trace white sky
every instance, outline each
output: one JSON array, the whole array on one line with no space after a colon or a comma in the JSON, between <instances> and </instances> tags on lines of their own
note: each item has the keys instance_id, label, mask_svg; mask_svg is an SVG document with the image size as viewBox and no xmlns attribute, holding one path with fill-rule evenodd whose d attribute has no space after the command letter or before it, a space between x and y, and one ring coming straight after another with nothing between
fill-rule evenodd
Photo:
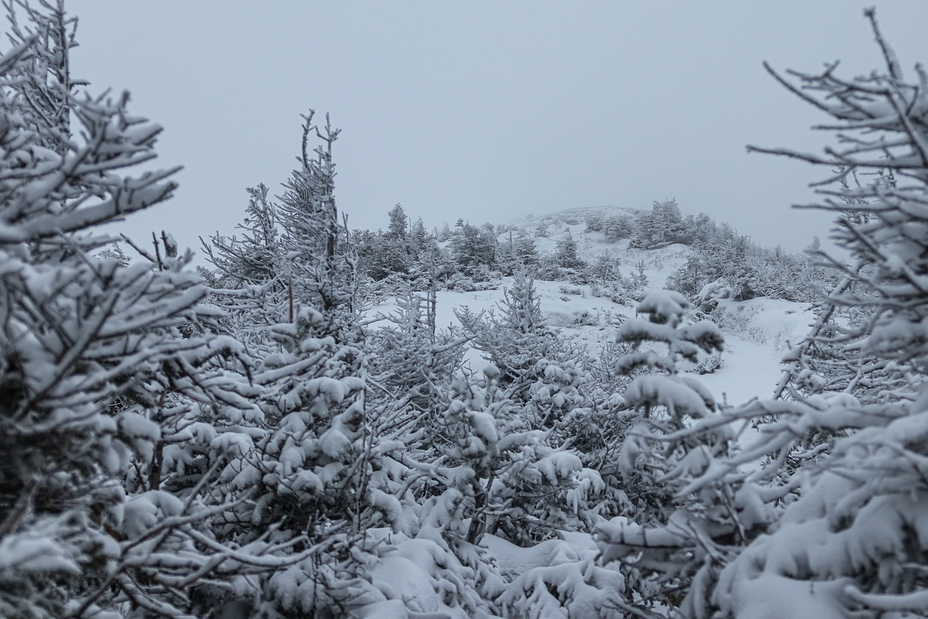
<instances>
[{"instance_id":1,"label":"white sky","mask_svg":"<svg viewBox=\"0 0 928 619\"><path fill-rule=\"evenodd\" d=\"M815 70L839 58L847 77L883 66L862 9L873 2L850 0L704 1L467 1L314 2L69 0L67 8L80 19L71 73L91 81L91 92L131 90L133 111L166 127L158 146L160 167L184 165L176 198L124 223L125 230L141 241L153 230L169 229L183 246L198 248L200 235L233 233L247 203L246 187L265 182L278 195L299 154L301 114L311 107L344 131L336 144L337 202L352 228L386 228L388 210L398 201L412 218L422 217L428 227L457 221L503 223L566 208L609 204L649 209L654 200L675 197L684 212L705 212L763 243L798 251L816 235L827 237L829 216L790 210L789 205L813 200L807 184L825 174L804 164L745 152L746 143L820 151L826 140L808 129L824 117L782 89L760 66L765 59L779 69ZM928 21L928 1L894 0L876 7L881 26L907 69L928 57L924 28Z\"/></svg>"}]
</instances>

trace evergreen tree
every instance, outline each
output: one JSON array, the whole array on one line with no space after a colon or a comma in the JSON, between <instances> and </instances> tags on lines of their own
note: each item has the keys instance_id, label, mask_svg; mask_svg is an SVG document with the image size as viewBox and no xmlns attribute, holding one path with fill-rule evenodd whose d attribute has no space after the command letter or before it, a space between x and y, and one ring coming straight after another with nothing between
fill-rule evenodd
<instances>
[{"instance_id":1,"label":"evergreen tree","mask_svg":"<svg viewBox=\"0 0 928 619\"><path fill-rule=\"evenodd\" d=\"M578 255L578 247L576 241L568 229L567 235L557 242L555 255L558 265L563 268L570 269L578 269L583 267L583 262Z\"/></svg>"},{"instance_id":2,"label":"evergreen tree","mask_svg":"<svg viewBox=\"0 0 928 619\"><path fill-rule=\"evenodd\" d=\"M534 369L538 361L545 358L554 345L553 335L543 324L539 300L534 285L534 280L523 271L519 271L514 275L512 288L504 290L504 299L499 305L501 317L474 315L466 309L456 312L465 330L474 340L474 346L486 354L488 360L502 373L498 380L504 385L516 384L526 398L528 388L535 381Z\"/></svg>"},{"instance_id":3,"label":"evergreen tree","mask_svg":"<svg viewBox=\"0 0 928 619\"><path fill-rule=\"evenodd\" d=\"M392 210L388 213L390 223L388 227L387 236L406 241L407 237L408 219L405 212L400 204L396 204Z\"/></svg>"},{"instance_id":4,"label":"evergreen tree","mask_svg":"<svg viewBox=\"0 0 928 619\"><path fill-rule=\"evenodd\" d=\"M381 279L393 274L407 275L414 266L416 257L412 240L407 230L408 219L401 205L397 204L388 214L390 222L387 232L382 235L378 234L370 252L370 269L375 279Z\"/></svg>"},{"instance_id":5,"label":"evergreen tree","mask_svg":"<svg viewBox=\"0 0 928 619\"><path fill-rule=\"evenodd\" d=\"M259 348L250 368L252 396L268 422L258 425L247 425L226 439L232 455L220 478L225 483L214 492L235 501L214 523L218 540L281 565L241 583L232 601L249 609L249 616L272 617L322 616L363 605L363 591L345 587L365 569L352 547L361 543L371 522L383 516L381 509L374 506L369 482L379 458L370 452L376 441L369 420L364 353L358 346L338 342L327 332L331 322L319 311L303 304L293 321L271 326L272 341Z\"/></svg>"},{"instance_id":6,"label":"evergreen tree","mask_svg":"<svg viewBox=\"0 0 928 619\"><path fill-rule=\"evenodd\" d=\"M515 241L515 255L518 262L525 266L529 266L537 264L538 258L538 253L534 239L526 233L524 229L519 231Z\"/></svg>"},{"instance_id":7,"label":"evergreen tree","mask_svg":"<svg viewBox=\"0 0 928 619\"><path fill-rule=\"evenodd\" d=\"M854 285L843 286L830 297L833 303L868 309L872 314L850 333L870 360L889 359L909 374L914 392L896 404L862 404L849 394L824 392L804 400L753 403L725 414L730 420L765 419L758 437L687 489L694 492L723 482L753 506L740 514L741 528L749 532L746 548L720 555L716 565L704 565L686 599L682 613L694 617L753 617L772 613L800 617L845 616L873 617L926 612L923 593L928 546L918 533L925 524L924 438L926 430L923 320L928 302L919 274L926 271L928 237L923 208L928 180L928 158L925 154L928 75L917 65L918 84L906 83L898 60L879 30L873 9L865 11L884 57L886 70L850 80L839 78L832 64L821 74L793 73L795 84L766 67L782 85L835 119L823 129L837 131L840 145L820 156L783 149L753 149L800 159L840 170L821 191L825 199L819 207L844 212L837 221L836 240L860 264L860 270L833 261ZM854 189L839 182L846 174L888 170L897 181L887 183L888 174L873 175L871 183Z\"/></svg>"},{"instance_id":8,"label":"evergreen tree","mask_svg":"<svg viewBox=\"0 0 928 619\"><path fill-rule=\"evenodd\" d=\"M76 38L77 18L65 15L64 0L39 0L40 9L33 8L29 3L18 0L3 0L10 26L9 39L14 46L28 46L31 50L27 59L10 69L9 89L16 94L11 104L13 109L23 114L27 127L34 131L41 145L63 153L62 141L71 137L70 127L72 106L70 99L85 82L73 79L70 72L70 50L77 46ZM23 23L17 15L20 11L26 19Z\"/></svg>"},{"instance_id":9,"label":"evergreen tree","mask_svg":"<svg viewBox=\"0 0 928 619\"><path fill-rule=\"evenodd\" d=\"M417 262L428 261L428 255L433 252L433 246L435 243L434 235L429 234L425 227L421 217L410 225L410 239L412 252Z\"/></svg>"},{"instance_id":10,"label":"evergreen tree","mask_svg":"<svg viewBox=\"0 0 928 619\"><path fill-rule=\"evenodd\" d=\"M235 237L227 238L217 234L212 237L210 244L203 242L203 246L209 260L216 270L215 275L225 288L239 289L248 285L262 285L278 278L280 267L279 263L280 257L279 236L277 228L277 214L275 205L268 200L268 188L263 183L256 187L246 189L250 197L244 221L236 227L242 231L243 238L239 239Z\"/></svg>"},{"instance_id":11,"label":"evergreen tree","mask_svg":"<svg viewBox=\"0 0 928 619\"><path fill-rule=\"evenodd\" d=\"M434 288L424 295L414 292L408 283L397 297L398 310L387 318L393 324L379 329L370 336L371 358L371 372L381 384L389 388L396 398L415 405L418 411L433 412L446 391L453 375L459 368L466 339L455 337L455 332L438 332L436 322L436 296Z\"/></svg>"},{"instance_id":12,"label":"evergreen tree","mask_svg":"<svg viewBox=\"0 0 928 619\"><path fill-rule=\"evenodd\" d=\"M710 418L717 405L709 391L696 380L680 373L677 365L683 358L694 363L700 355L723 349L722 335L713 323L706 321L684 327L683 314L688 302L682 295L668 291L652 291L643 298L637 312L649 315L648 320L630 319L620 327L616 339L633 345L632 350L617 361L617 372L633 377L625 393L626 404L636 411L618 455L619 468L630 505L627 514L600 525L596 530L606 562L638 555L627 567L626 576L641 595L642 608L670 601L661 595L668 590L686 590L704 563L716 561L709 547L738 531L738 522L732 517L738 508L726 486L705 486L695 497L685 489L715 467L715 460L726 457L733 435L723 426L694 437L686 431L693 423ZM653 347L641 349L646 342Z\"/></svg>"},{"instance_id":13,"label":"evergreen tree","mask_svg":"<svg viewBox=\"0 0 928 619\"><path fill-rule=\"evenodd\" d=\"M634 225L629 217L623 215L619 216L611 216L604 222L604 233L606 241L611 242L615 242L621 239L630 237L634 232Z\"/></svg>"},{"instance_id":14,"label":"evergreen tree","mask_svg":"<svg viewBox=\"0 0 928 619\"><path fill-rule=\"evenodd\" d=\"M286 254L288 273L288 290L291 300L288 316L292 322L300 305L307 305L319 310L328 322L327 331L341 338L353 338L352 331L358 309L355 304L357 280L355 276L356 261L348 244L347 227L339 220L334 193L335 167L332 157L332 147L341 131L332 128L327 114L325 127L320 128L313 124L314 110L304 117L301 157L297 158L300 165L285 184L285 193L280 197L279 220L283 233L280 244ZM313 135L322 142L310 154L309 143Z\"/></svg>"},{"instance_id":15,"label":"evergreen tree","mask_svg":"<svg viewBox=\"0 0 928 619\"><path fill-rule=\"evenodd\" d=\"M489 274L489 271L496 267L497 243L495 232L490 224L479 227L474 226L459 219L451 240L451 246L453 258L461 271L468 276L482 278Z\"/></svg>"},{"instance_id":16,"label":"evergreen tree","mask_svg":"<svg viewBox=\"0 0 928 619\"><path fill-rule=\"evenodd\" d=\"M678 206L673 199L661 202L655 201L651 211L643 213L638 220L635 234L631 245L645 249L663 246L671 243L684 242L684 221Z\"/></svg>"},{"instance_id":17,"label":"evergreen tree","mask_svg":"<svg viewBox=\"0 0 928 619\"><path fill-rule=\"evenodd\" d=\"M137 166L152 159L160 127L128 113L128 93L114 99L73 96L66 55L73 44L73 21L64 15L61 2L34 10L11 2L6 9L23 8L30 23L14 25L14 46L0 58L0 216L4 222L0 242L0 440L0 615L7 617L84 617L126 613L186 616L208 612L199 605L204 593L220 587L231 549L210 544L207 472L169 491L159 465L169 439L182 450L188 439L174 431L175 422L201 408L245 416L256 412L242 396L243 385L209 361L222 353L233 360L243 352L236 342L210 334L216 313L199 305L207 293L198 276L187 270L192 255L180 255L168 233L156 240L154 253L141 252L151 260L128 264L116 257L95 258L89 253L115 240L93 229L169 199L176 187L169 171L137 173ZM145 484L122 485L135 471L144 472ZM80 123L79 139L70 137L68 119Z\"/></svg>"},{"instance_id":18,"label":"evergreen tree","mask_svg":"<svg viewBox=\"0 0 928 619\"><path fill-rule=\"evenodd\" d=\"M286 303L289 281L285 278L287 263L284 258L277 223L277 208L268 198L268 188L261 183L258 187L246 189L250 197L244 221L236 227L242 231L242 237L224 237L216 233L208 243L200 238L207 259L214 267L208 274L212 289L211 301L224 310L228 330L245 342L266 339L266 328L286 318Z\"/></svg>"}]
</instances>

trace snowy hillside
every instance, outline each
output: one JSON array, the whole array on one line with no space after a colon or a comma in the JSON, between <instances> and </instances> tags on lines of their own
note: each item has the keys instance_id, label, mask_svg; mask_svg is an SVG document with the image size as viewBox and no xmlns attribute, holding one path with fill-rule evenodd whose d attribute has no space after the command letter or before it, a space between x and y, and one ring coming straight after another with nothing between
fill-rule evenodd
<instances>
[{"instance_id":1,"label":"snowy hillside","mask_svg":"<svg viewBox=\"0 0 928 619\"><path fill-rule=\"evenodd\" d=\"M759 297L746 301L720 300L715 318L725 336L726 347L719 370L700 378L720 400L733 405L743 403L754 397L770 397L783 371L781 360L790 345L795 345L805 337L815 319L811 304ZM673 244L657 249L630 249L628 239L607 243L602 232L587 232L585 220L591 213L635 215L642 211L617 207L591 207L573 209L513 222L510 226L514 235L520 231L533 234L541 224L547 227L547 237L534 237L539 252L554 253L558 242L570 234L577 242L579 257L588 263L604 255L619 265L619 270L629 274L641 270L649 283L648 289L661 289L669 275L685 264L694 251L685 245ZM603 344L615 341L617 327L628 318L636 315L637 300L628 297L623 304L612 299L594 285L535 279L545 324L555 328L566 337L582 342L591 355L598 356ZM512 286L512 277L505 277L481 285L488 289L468 291L440 290L437 294L438 327L459 326L454 309L467 307L474 312L499 312L504 291ZM470 371L479 371L486 362L478 351L470 349L466 356ZM370 309L367 317L396 312L395 300L389 300ZM509 232L497 236L500 245L508 243Z\"/></svg>"}]
</instances>

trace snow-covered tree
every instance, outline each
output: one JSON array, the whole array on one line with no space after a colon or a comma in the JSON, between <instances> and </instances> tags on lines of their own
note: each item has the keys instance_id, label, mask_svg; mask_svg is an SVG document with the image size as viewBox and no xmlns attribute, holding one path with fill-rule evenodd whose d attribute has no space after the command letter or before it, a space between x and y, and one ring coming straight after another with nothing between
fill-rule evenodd
<instances>
[{"instance_id":1,"label":"snow-covered tree","mask_svg":"<svg viewBox=\"0 0 928 619\"><path fill-rule=\"evenodd\" d=\"M566 236L561 239L557 242L555 256L557 262L560 267L568 269L576 269L583 266L583 262L578 255L578 246L576 241L568 229Z\"/></svg>"},{"instance_id":2,"label":"snow-covered tree","mask_svg":"<svg viewBox=\"0 0 928 619\"><path fill-rule=\"evenodd\" d=\"M640 215L636 224L635 233L631 242L633 246L645 248L658 247L672 243L684 242L684 221L675 199L661 201L655 201L651 210Z\"/></svg>"},{"instance_id":3,"label":"snow-covered tree","mask_svg":"<svg viewBox=\"0 0 928 619\"><path fill-rule=\"evenodd\" d=\"M499 600L506 616L530 619L569 619L573 617L585 617L593 619L620 619L627 616L628 605L621 594L634 595L626 586L622 574L616 570L598 565L595 550L582 545L559 539L548 540L528 549L515 548L498 538L488 543L492 548L502 550L501 572L512 580Z\"/></svg>"},{"instance_id":4,"label":"snow-covered tree","mask_svg":"<svg viewBox=\"0 0 928 619\"><path fill-rule=\"evenodd\" d=\"M390 222L387 233L362 231L357 248L361 270L377 281L396 274L406 277L415 266L418 260L427 259L428 248L428 238L420 221L414 237L413 230L408 230L408 219L401 205L397 204L388 214Z\"/></svg>"},{"instance_id":5,"label":"snow-covered tree","mask_svg":"<svg viewBox=\"0 0 928 619\"><path fill-rule=\"evenodd\" d=\"M242 233L242 238L213 235L210 243L202 242L208 259L215 269L214 277L222 287L235 289L253 285L263 285L279 278L281 268L279 262L281 253L279 235L277 227L277 214L275 205L267 199L269 190L266 185L261 184L256 187L246 189L250 197L245 218L237 227Z\"/></svg>"},{"instance_id":6,"label":"snow-covered tree","mask_svg":"<svg viewBox=\"0 0 928 619\"><path fill-rule=\"evenodd\" d=\"M614 215L607 218L604 223L604 235L607 242L615 242L621 239L630 237L634 232L634 225L630 217L623 215Z\"/></svg>"},{"instance_id":7,"label":"snow-covered tree","mask_svg":"<svg viewBox=\"0 0 928 619\"><path fill-rule=\"evenodd\" d=\"M169 234L164 233L147 260L131 263L90 254L115 240L96 228L169 199L176 187L170 170L138 172L138 166L153 159L159 127L127 111L128 93L115 98L73 95L66 54L73 43L73 20L64 16L61 2L33 10L18 2L6 8L23 8L30 23L16 25L13 47L0 57L0 379L0 565L0 615L11 617L99 616L103 613L180 616L207 612L199 605L199 592L225 586L214 576L229 555L216 555L209 544L208 518L226 505L207 506L208 472L168 493L159 465L169 437L177 445L186 440L170 426L198 408L235 409L239 418L257 412L241 395L241 384L210 361L221 354L235 360L243 351L235 341L210 334L217 315L200 304L207 292L197 275L187 269L192 255L179 253ZM144 486L126 488L122 481L134 471L144 473ZM71 138L68 118L80 127Z\"/></svg>"},{"instance_id":8,"label":"snow-covered tree","mask_svg":"<svg viewBox=\"0 0 928 619\"><path fill-rule=\"evenodd\" d=\"M549 347L553 344L551 335L543 325L539 299L532 280L523 269L514 274L512 287L504 291L504 297L498 308L501 312L501 316L479 314L475 315L466 307L456 312L465 330L474 340L474 346L483 352L486 356L502 373L500 380L505 385L516 383L525 390L532 381L532 373L536 362L545 356Z\"/></svg>"},{"instance_id":9,"label":"snow-covered tree","mask_svg":"<svg viewBox=\"0 0 928 619\"><path fill-rule=\"evenodd\" d=\"M388 214L389 220L387 235L403 240L407 240L408 225L409 221L402 206L398 203L394 207Z\"/></svg>"},{"instance_id":10,"label":"snow-covered tree","mask_svg":"<svg viewBox=\"0 0 928 619\"><path fill-rule=\"evenodd\" d=\"M707 320L687 327L681 324L688 302L682 295L669 291L651 291L638 306L638 312L649 315L648 321L637 318L626 321L617 332L617 341L632 344L632 350L617 360L617 373L634 377L624 395L627 405L636 410L638 418L621 450L619 461L630 486L641 482L642 487L637 499L644 508L642 522L647 523L652 518L663 519L661 511L672 507L669 501L648 497L654 491L669 497L674 490L667 480L676 464L671 456L678 450L688 451L693 445L669 443L663 446L661 438L685 428L688 420L704 418L716 408L713 397L697 380L679 371L678 365L683 360L696 363L700 355L722 350L723 340L717 327ZM647 342L653 347L641 348Z\"/></svg>"},{"instance_id":11,"label":"snow-covered tree","mask_svg":"<svg viewBox=\"0 0 928 619\"><path fill-rule=\"evenodd\" d=\"M255 350L255 358L250 367L251 396L267 420L266 424L245 424L223 438L232 456L222 471L215 494L235 500L235 504L213 521L218 541L285 563L285 567L241 582L232 601L248 606L251 616L268 617L318 615L361 604L358 591L341 589L363 566L349 549L363 537L377 510L372 504L368 484L377 456L370 451L375 442L368 419L363 351L355 345L339 343L327 332L330 323L323 314L304 304L293 321L270 326L271 341Z\"/></svg>"},{"instance_id":12,"label":"snow-covered tree","mask_svg":"<svg viewBox=\"0 0 928 619\"><path fill-rule=\"evenodd\" d=\"M909 396L894 404L862 404L849 394L826 392L797 401L756 403L724 414L732 419L765 419L758 437L732 455L729 461L691 487L691 491L726 478L745 496L752 496L756 515L766 511L766 532L714 569L703 569L687 599L683 612L692 617L874 617L924 615L927 608L924 593L928 548L923 534L926 497L924 436L928 430L924 376L926 354L924 328L928 299L923 281L928 265L928 219L924 213L928 179L928 74L917 64L915 84L905 81L900 63L878 28L873 9L865 11L885 61L885 70L849 80L839 77L836 64L817 74L792 73L792 82L767 68L782 85L833 118L823 129L837 132L838 144L819 156L785 149L753 149L809 161L838 171L819 189L824 201L817 206L839 212L835 239L857 261L853 268L834 261L852 282L831 295L831 302L869 309L869 318L850 333L870 361L889 360L911 377ZM872 174L870 183L854 188L839 183L843 177L884 170L893 174ZM819 432L830 440L806 446L805 439Z\"/></svg>"},{"instance_id":13,"label":"snow-covered tree","mask_svg":"<svg viewBox=\"0 0 928 619\"><path fill-rule=\"evenodd\" d=\"M637 312L649 315L649 320L629 319L618 329L617 340L634 345L631 351L618 360L617 372L634 377L623 396L635 413L617 458L629 505L628 513L596 528L605 561L620 560L633 556L626 573L641 595L643 607L674 599L666 593L685 589L704 562L713 560L711 548L715 539L729 535L737 526L729 513L737 508L726 487L707 487L696 497L681 491L714 467L716 459L726 456L732 436L723 428L694 437L686 432L693 423L709 418L716 409L714 398L700 382L679 372L680 361L697 362L699 355L722 350L723 340L718 328L709 321L683 326L683 315L688 303L684 296L671 291L652 291L643 298Z\"/></svg>"},{"instance_id":14,"label":"snow-covered tree","mask_svg":"<svg viewBox=\"0 0 928 619\"><path fill-rule=\"evenodd\" d=\"M73 79L70 72L70 50L77 46L76 38L77 18L65 14L64 0L39 0L37 9L24 0L3 0L10 27L8 37L13 46L30 45L32 50L29 59L10 70L8 87L17 94L12 103L13 108L22 115L27 126L36 132L42 145L63 154L61 140L71 137L70 98L85 82ZM46 132L55 132L56 136L47 136Z\"/></svg>"},{"instance_id":15,"label":"snow-covered tree","mask_svg":"<svg viewBox=\"0 0 928 619\"><path fill-rule=\"evenodd\" d=\"M327 330L341 338L353 338L352 330L358 309L356 305L357 295L356 261L348 241L347 225L339 220L335 199L335 166L332 156L332 148L341 130L332 128L327 114L325 126L321 128L313 124L314 110L304 117L301 155L298 159L299 167L291 173L278 209L278 220L282 229L281 246L285 253L288 280L287 284L292 303L289 314L291 321L301 305L311 306L321 313L328 322ZM312 151L308 150L313 135L322 142Z\"/></svg>"},{"instance_id":16,"label":"snow-covered tree","mask_svg":"<svg viewBox=\"0 0 928 619\"><path fill-rule=\"evenodd\" d=\"M538 260L538 253L534 239L526 233L524 229L521 229L516 237L514 245L514 254L519 263L525 266L530 266L536 264Z\"/></svg>"},{"instance_id":17,"label":"snow-covered tree","mask_svg":"<svg viewBox=\"0 0 928 619\"><path fill-rule=\"evenodd\" d=\"M214 269L204 271L213 291L211 301L224 311L228 330L245 343L267 339L266 328L288 318L289 282L286 277L289 264L285 259L277 225L277 208L269 199L267 186L261 185L247 189L250 196L245 218L237 227L242 233L241 239L236 236L226 237L216 233L208 242L201 240L206 257Z\"/></svg>"},{"instance_id":18,"label":"snow-covered tree","mask_svg":"<svg viewBox=\"0 0 928 619\"><path fill-rule=\"evenodd\" d=\"M403 399L414 405L420 413L424 411L434 411L435 404L442 400L452 376L459 368L464 351L463 346L467 340L458 336L453 332L438 331L436 323L436 296L434 288L424 293L417 293L407 284L397 298L397 311L385 318L392 324L380 328L370 336L371 371L379 383L385 386L399 399Z\"/></svg>"},{"instance_id":19,"label":"snow-covered tree","mask_svg":"<svg viewBox=\"0 0 928 619\"><path fill-rule=\"evenodd\" d=\"M496 235L492 225L474 226L459 219L455 227L451 240L451 247L453 258L461 272L469 276L483 278L496 266L497 242Z\"/></svg>"},{"instance_id":20,"label":"snow-covered tree","mask_svg":"<svg viewBox=\"0 0 928 619\"><path fill-rule=\"evenodd\" d=\"M491 365L484 369L484 376L476 381L462 374L451 385L451 399L443 417L437 444L448 485L432 509L439 509L432 517L444 523L444 535L452 542L478 543L485 533L503 536L513 543L528 545L551 536L553 531L583 521L586 496L602 489L601 482L595 472L583 468L580 458L571 450L548 447L545 432L532 429L521 414L520 404L509 397L510 392L499 388L500 370Z\"/></svg>"},{"instance_id":21,"label":"snow-covered tree","mask_svg":"<svg viewBox=\"0 0 928 619\"><path fill-rule=\"evenodd\" d=\"M504 290L504 299L498 304L499 316L494 313L474 315L466 307L456 312L466 333L473 338L473 346L484 353L486 357L501 373L500 381L519 401L531 403L531 414L537 427L553 427L561 416L582 400L577 388L585 381L586 354L584 350L558 338L555 332L543 324L540 303L532 278L522 269L514 274L512 287Z\"/></svg>"}]
</instances>

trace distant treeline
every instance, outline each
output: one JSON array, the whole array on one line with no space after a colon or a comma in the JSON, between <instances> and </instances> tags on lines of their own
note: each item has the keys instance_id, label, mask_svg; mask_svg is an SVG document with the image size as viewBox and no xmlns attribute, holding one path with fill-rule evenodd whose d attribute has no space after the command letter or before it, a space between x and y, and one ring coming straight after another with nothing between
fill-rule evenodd
<instances>
[{"instance_id":1,"label":"distant treeline","mask_svg":"<svg viewBox=\"0 0 928 619\"><path fill-rule=\"evenodd\" d=\"M559 221L544 220L532 226L496 225L488 223L473 225L459 218L455 225L427 230L421 219L411 221L399 203L390 211L387 231L357 230L352 235L358 257L359 273L388 290L397 279L409 282L424 278L448 288L481 287L485 283L527 267L538 279L594 285L597 290L622 299L638 299L649 284L662 284L695 300L712 283L710 290L740 300L761 296L808 302L818 299L821 290L834 285L835 272L819 267L809 253L798 254L759 246L726 223L719 224L704 213L683 215L675 200L655 201L651 209L634 214L610 214L594 211L584 216L585 232L602 234L608 244L628 239L627 248L651 251L679 243L693 250L684 266L670 274L666 282L647 282L642 261L626 265L615 251L603 251L582 257L569 225L581 223L581 218ZM542 251L537 247L536 238L556 238L555 251Z\"/></svg>"}]
</instances>

